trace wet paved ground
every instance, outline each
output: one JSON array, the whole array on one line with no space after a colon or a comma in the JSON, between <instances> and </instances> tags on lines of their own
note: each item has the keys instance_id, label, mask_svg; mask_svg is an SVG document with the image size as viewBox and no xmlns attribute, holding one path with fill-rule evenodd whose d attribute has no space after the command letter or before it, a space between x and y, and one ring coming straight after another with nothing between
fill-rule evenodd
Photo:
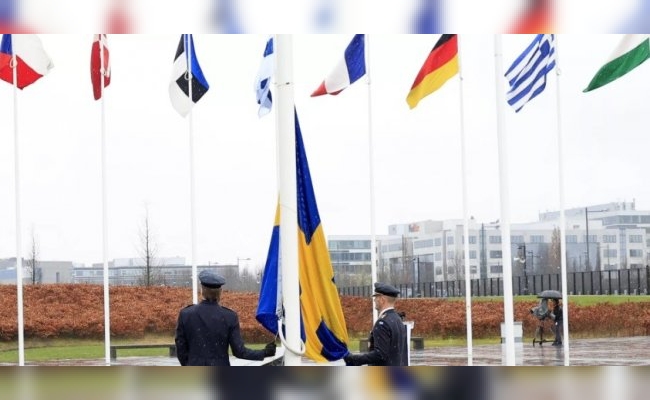
<instances>
[{"instance_id":1,"label":"wet paved ground","mask_svg":"<svg viewBox=\"0 0 650 400\"><path fill-rule=\"evenodd\" d=\"M650 365L650 336L638 337L598 339L575 339L570 341L569 356L569 366L629 366ZM563 347L553 347L550 343L532 345L532 341L528 342L515 344L515 364L526 366L564 366L564 352ZM434 348L411 352L412 365L467 365L468 356L466 347L446 347L444 348ZM497 344L495 345L487 345L473 346L473 366L505 365L505 346Z\"/></svg>"},{"instance_id":2,"label":"wet paved ground","mask_svg":"<svg viewBox=\"0 0 650 400\"><path fill-rule=\"evenodd\" d=\"M570 342L570 356L569 365L576 366L631 366L650 365L650 336L639 337L596 339L575 339ZM532 342L515 343L515 359L516 365L529 366L559 366L564 365L564 351L562 347L554 347L547 343L542 346L537 344L533 347ZM467 365L467 347L440 347L411 351L412 365L432 365L436 366L455 365ZM473 366L494 366L505 365L505 350L501 344L479 345L473 347ZM179 366L177 358L165 357L118 357L110 365L160 366ZM61 360L54 362L34 362L26 361L26 365L105 366L105 359L94 360ZM246 365L256 365L255 362L231 358L231 364L235 366ZM312 364L306 359L304 364ZM15 364L4 364L0 365L17 365Z\"/></svg>"}]
</instances>

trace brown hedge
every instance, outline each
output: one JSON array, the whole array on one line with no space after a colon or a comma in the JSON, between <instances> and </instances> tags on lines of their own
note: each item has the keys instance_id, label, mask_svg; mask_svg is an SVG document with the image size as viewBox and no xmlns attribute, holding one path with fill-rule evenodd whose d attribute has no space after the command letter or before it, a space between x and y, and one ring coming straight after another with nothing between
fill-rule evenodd
<instances>
[{"instance_id":1,"label":"brown hedge","mask_svg":"<svg viewBox=\"0 0 650 400\"><path fill-rule=\"evenodd\" d=\"M26 338L43 338L66 337L102 339L104 334L103 289L101 285L30 285L24 287L24 321ZM116 287L110 287L111 315L111 336L118 338L139 338L149 333L173 336L177 316L180 309L192 302L191 291L186 288L154 287ZM601 304L590 306L578 306L569 302L569 319L571 334L579 337L650 335L650 301L618 304ZM406 318L415 322L414 335L428 337L464 337L466 333L465 301L429 298L398 300L397 310L406 312ZM225 291L222 303L238 312L244 339L248 342L267 342L272 336L254 319L259 295L252 293L241 293ZM496 337L500 336L500 324L503 319L503 306L501 301L477 301L472 303L473 338ZM372 326L371 299L345 296L341 299L350 336L366 336ZM11 341L17 338L16 286L4 285L0 287L0 341ZM538 322L530 313L530 308L536 305L535 301L514 303L515 320L523 322L524 335L531 338Z\"/></svg>"}]
</instances>

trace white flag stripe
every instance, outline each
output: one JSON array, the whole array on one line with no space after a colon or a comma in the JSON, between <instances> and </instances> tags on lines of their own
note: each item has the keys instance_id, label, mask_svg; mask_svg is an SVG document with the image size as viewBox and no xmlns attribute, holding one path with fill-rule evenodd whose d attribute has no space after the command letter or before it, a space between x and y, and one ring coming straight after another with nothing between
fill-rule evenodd
<instances>
[{"instance_id":1,"label":"white flag stripe","mask_svg":"<svg viewBox=\"0 0 650 400\"><path fill-rule=\"evenodd\" d=\"M540 35L536 36L533 41L520 56L516 59L508 70L505 75L510 85L510 89L507 93L506 98L507 102L518 112L529 101L535 97L544 90L546 83L546 74L554 68L555 64L555 54L554 35Z\"/></svg>"},{"instance_id":2,"label":"white flag stripe","mask_svg":"<svg viewBox=\"0 0 650 400\"><path fill-rule=\"evenodd\" d=\"M258 113L259 118L266 115L272 110L272 99L270 90L271 86L271 81L274 74L275 62L275 54L273 50L273 39L272 37L267 40L263 58L255 81L254 91L255 90L257 102L260 106Z\"/></svg>"}]
</instances>

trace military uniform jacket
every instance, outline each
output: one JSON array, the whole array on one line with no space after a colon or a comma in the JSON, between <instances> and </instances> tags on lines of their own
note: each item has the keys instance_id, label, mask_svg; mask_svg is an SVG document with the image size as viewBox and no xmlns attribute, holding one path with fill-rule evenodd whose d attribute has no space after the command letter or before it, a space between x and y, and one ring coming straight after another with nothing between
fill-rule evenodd
<instances>
[{"instance_id":1,"label":"military uniform jacket","mask_svg":"<svg viewBox=\"0 0 650 400\"><path fill-rule=\"evenodd\" d=\"M360 365L365 364L379 366L408 366L407 341L406 327L403 323L401 318L394 309L389 309L377 320L371 332L369 340L369 352L354 356L354 362Z\"/></svg>"},{"instance_id":2,"label":"military uniform jacket","mask_svg":"<svg viewBox=\"0 0 650 400\"><path fill-rule=\"evenodd\" d=\"M253 350L246 348L240 332L240 328L237 314L232 310L221 306L216 302L204 300L200 303L183 308L179 314L175 336L177 358L182 366L230 366L228 348L232 349L232 354L236 357L251 360L262 360L264 356L264 350Z\"/></svg>"}]
</instances>

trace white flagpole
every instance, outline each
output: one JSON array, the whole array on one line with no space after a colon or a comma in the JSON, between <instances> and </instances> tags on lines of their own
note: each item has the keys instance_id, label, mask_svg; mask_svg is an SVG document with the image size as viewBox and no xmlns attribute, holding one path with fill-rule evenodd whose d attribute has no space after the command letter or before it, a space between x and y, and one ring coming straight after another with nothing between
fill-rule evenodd
<instances>
[{"instance_id":1,"label":"white flagpole","mask_svg":"<svg viewBox=\"0 0 650 400\"><path fill-rule=\"evenodd\" d=\"M366 70L368 103L368 141L369 163L369 187L370 209L371 250L371 291L377 281L377 250L375 224L375 192L374 169L374 150L372 128L372 103L371 88L370 61L369 57L370 53L370 47L369 34L364 34L364 54ZM372 306L373 325L379 317L376 309Z\"/></svg>"},{"instance_id":2,"label":"white flagpole","mask_svg":"<svg viewBox=\"0 0 650 400\"><path fill-rule=\"evenodd\" d=\"M513 293L512 282L512 268L510 222L509 185L507 141L505 126L504 106L506 102L505 97L502 58L502 50L501 35L495 33L495 73L497 116L497 133L498 139L500 202L502 237L502 258L504 298L505 343L506 351L506 366L515 366Z\"/></svg>"},{"instance_id":3,"label":"white flagpole","mask_svg":"<svg viewBox=\"0 0 650 400\"><path fill-rule=\"evenodd\" d=\"M296 178L296 161L295 116L293 77L293 36L286 34L276 35L275 49L276 54L277 108L277 131L279 148L278 168L280 172L280 257L282 280L282 289L284 306L287 349L284 356L284 365L289 366L301 366L301 355L291 350L301 349L300 323L299 282L297 197Z\"/></svg>"},{"instance_id":4,"label":"white flagpole","mask_svg":"<svg viewBox=\"0 0 650 400\"><path fill-rule=\"evenodd\" d=\"M104 76L107 72L104 68L104 34L99 34L100 73L101 97L101 162L102 184L102 243L103 265L104 314L105 334L105 359L106 365L111 366L110 351L110 303L109 280L108 253L108 223L107 212L108 208L107 199L107 176L106 131L105 106Z\"/></svg>"},{"instance_id":5,"label":"white flagpole","mask_svg":"<svg viewBox=\"0 0 650 400\"><path fill-rule=\"evenodd\" d=\"M560 213L561 251L561 273L562 295L563 319L563 336L564 358L564 365L569 367L570 363L568 321L568 317L567 274L566 243L565 198L564 200L565 187L564 176L563 172L564 168L564 158L563 141L561 117L560 70L558 46L558 39L556 34L555 39L555 59L556 64L555 68L557 85L556 92L557 139L558 145L558 173Z\"/></svg>"},{"instance_id":6,"label":"white flagpole","mask_svg":"<svg viewBox=\"0 0 650 400\"><path fill-rule=\"evenodd\" d=\"M192 107L188 116L189 130L190 186L190 198L191 228L191 253L192 275L193 301L194 305L198 303L198 288L197 275L196 252L196 232L195 197L194 150L194 135L193 128ZM188 93L190 101L193 102L192 93L192 85L193 79L191 67L192 57L192 46L191 35L184 36L185 49L187 57L188 77Z\"/></svg>"},{"instance_id":7,"label":"white flagpole","mask_svg":"<svg viewBox=\"0 0 650 400\"><path fill-rule=\"evenodd\" d=\"M460 35L457 36L458 50L457 54L459 69L460 112L461 159L462 181L462 197L464 221L464 239L465 277L466 322L467 344L467 350L468 366L473 366L473 350L472 331L471 286L469 244L469 216L467 194L467 164L466 143L464 123L464 108L463 81L460 46Z\"/></svg>"},{"instance_id":8,"label":"white flagpole","mask_svg":"<svg viewBox=\"0 0 650 400\"><path fill-rule=\"evenodd\" d=\"M20 166L19 157L20 153L19 148L18 119L18 98L17 93L18 89L17 60L14 53L11 60L14 86L13 94L14 106L14 143L15 181L15 209L16 239L16 257L17 289L18 334L18 344L19 366L25 366L24 341L24 316L23 293L23 269L21 253L22 245L20 195L21 190L19 164Z\"/></svg>"}]
</instances>

